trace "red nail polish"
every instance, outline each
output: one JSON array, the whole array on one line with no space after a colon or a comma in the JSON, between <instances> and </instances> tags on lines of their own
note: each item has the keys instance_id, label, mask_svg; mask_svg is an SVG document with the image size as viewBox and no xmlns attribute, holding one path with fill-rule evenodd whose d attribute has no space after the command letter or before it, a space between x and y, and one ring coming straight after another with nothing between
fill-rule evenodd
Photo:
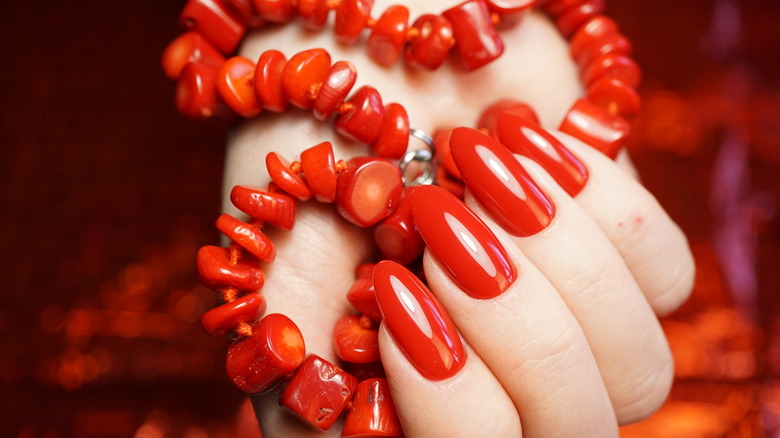
<instances>
[{"instance_id":1,"label":"red nail polish","mask_svg":"<svg viewBox=\"0 0 780 438\"><path fill-rule=\"evenodd\" d=\"M555 206L544 194L508 149L492 137L470 128L456 128L451 137L452 153L467 186L477 199L507 231L516 236L529 236L537 233L549 225L555 213Z\"/></svg>"},{"instance_id":2,"label":"red nail polish","mask_svg":"<svg viewBox=\"0 0 780 438\"><path fill-rule=\"evenodd\" d=\"M545 130L521 117L510 114L499 116L497 124L496 135L500 142L508 148L511 152L529 157L542 166L561 186L569 195L574 196L580 192L588 180L588 171L586 166L559 141Z\"/></svg>"},{"instance_id":3,"label":"red nail polish","mask_svg":"<svg viewBox=\"0 0 780 438\"><path fill-rule=\"evenodd\" d=\"M455 375L464 365L466 358L464 349L455 326L441 305L420 280L404 267L392 261L383 261L376 265L373 276L377 298L386 326L407 358L425 378L436 381L446 379Z\"/></svg>"},{"instance_id":4,"label":"red nail polish","mask_svg":"<svg viewBox=\"0 0 780 438\"><path fill-rule=\"evenodd\" d=\"M471 297L479 299L489 299L499 295L516 279L516 271L505 250L496 237L482 221L463 203L444 189L433 186L422 186L411 194L412 216L424 241L434 255L448 271L452 279Z\"/></svg>"}]
</instances>

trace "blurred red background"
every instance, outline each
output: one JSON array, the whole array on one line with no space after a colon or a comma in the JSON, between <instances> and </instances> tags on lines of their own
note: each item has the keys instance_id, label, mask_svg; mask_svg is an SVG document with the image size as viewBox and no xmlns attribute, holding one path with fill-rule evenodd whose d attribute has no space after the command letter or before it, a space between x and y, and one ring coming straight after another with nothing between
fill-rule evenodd
<instances>
[{"instance_id":1,"label":"blurred red background","mask_svg":"<svg viewBox=\"0 0 780 438\"><path fill-rule=\"evenodd\" d=\"M225 129L185 120L174 112L171 86L159 68L160 50L179 33L175 23L184 1L80 2L35 2L7 0L0 3L0 280L0 436L251 436L256 426L244 398L228 382L223 372L224 340L204 336L196 320L215 301L214 294L197 285L193 267L195 248L218 240L211 221L218 215ZM780 192L780 2L773 0L718 0L664 1L612 0L607 9L635 44L635 55L646 75L641 91L645 106L629 145L643 180L688 234L699 268L694 295L685 307L664 321L677 363L677 382L668 403L647 421L622 429L624 437L780 436L780 275L780 230L777 213Z\"/></svg>"}]
</instances>

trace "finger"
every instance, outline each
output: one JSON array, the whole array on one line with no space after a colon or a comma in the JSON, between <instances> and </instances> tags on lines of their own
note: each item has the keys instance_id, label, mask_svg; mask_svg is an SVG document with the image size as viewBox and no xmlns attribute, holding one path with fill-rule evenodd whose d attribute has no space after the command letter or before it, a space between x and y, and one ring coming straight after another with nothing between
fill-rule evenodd
<instances>
[{"instance_id":1,"label":"finger","mask_svg":"<svg viewBox=\"0 0 780 438\"><path fill-rule=\"evenodd\" d=\"M577 322L551 284L513 244L505 232L498 230L495 235L461 202L442 189L435 187L422 187L413 192L410 199L413 217L428 247L424 260L425 272L431 289L447 310L463 336L485 362L510 395L520 415L524 434L529 437L574 436L617 436L616 420L607 393L584 335Z\"/></svg>"},{"instance_id":2,"label":"finger","mask_svg":"<svg viewBox=\"0 0 780 438\"><path fill-rule=\"evenodd\" d=\"M381 355L391 390L393 400L405 433L409 437L471 437L476 436L517 437L521 435L519 417L510 398L477 354L461 341L456 328L442 307L420 280L400 265L387 261L378 264L373 272L376 294L383 316L379 339Z\"/></svg>"}]
</instances>

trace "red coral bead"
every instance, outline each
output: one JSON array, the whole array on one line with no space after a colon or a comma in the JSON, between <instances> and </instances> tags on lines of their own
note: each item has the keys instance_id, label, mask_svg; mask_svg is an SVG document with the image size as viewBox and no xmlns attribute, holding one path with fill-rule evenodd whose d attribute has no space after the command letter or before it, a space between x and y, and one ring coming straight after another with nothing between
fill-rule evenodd
<instances>
[{"instance_id":1,"label":"red coral bead","mask_svg":"<svg viewBox=\"0 0 780 438\"><path fill-rule=\"evenodd\" d=\"M357 275L362 275L355 282L347 293L347 299L350 303L356 309L362 314L377 322L382 320L381 312L377 303L372 279L374 264L363 264L370 265L365 268L367 272Z\"/></svg>"},{"instance_id":2,"label":"red coral bead","mask_svg":"<svg viewBox=\"0 0 780 438\"><path fill-rule=\"evenodd\" d=\"M371 363L379 360L378 329L368 316L348 315L338 319L335 325L333 335L333 346L338 357L345 361L353 363Z\"/></svg>"},{"instance_id":3,"label":"red coral bead","mask_svg":"<svg viewBox=\"0 0 780 438\"><path fill-rule=\"evenodd\" d=\"M466 71L472 71L492 61L500 56L504 51L503 43L491 21L490 12L483 0L468 0L443 12L442 15L448 19L452 25L453 33L455 40L455 47L461 64Z\"/></svg>"},{"instance_id":4,"label":"red coral bead","mask_svg":"<svg viewBox=\"0 0 780 438\"><path fill-rule=\"evenodd\" d=\"M581 70L582 69L599 57L611 53L630 55L632 51L632 46L630 41L623 35L619 33L611 33L598 40L594 41L592 45L587 46L579 53L572 53L573 58L578 64Z\"/></svg>"},{"instance_id":5,"label":"red coral bead","mask_svg":"<svg viewBox=\"0 0 780 438\"><path fill-rule=\"evenodd\" d=\"M302 201L308 201L311 197L311 191L301 177L291 170L289 162L272 151L266 157L266 166L270 177L282 190Z\"/></svg>"},{"instance_id":6,"label":"red coral bead","mask_svg":"<svg viewBox=\"0 0 780 438\"><path fill-rule=\"evenodd\" d=\"M186 117L198 120L213 119L229 119L233 113L220 97L216 87L217 67L197 62L189 62L182 70L176 86L175 101L177 110Z\"/></svg>"},{"instance_id":7,"label":"red coral bead","mask_svg":"<svg viewBox=\"0 0 780 438\"><path fill-rule=\"evenodd\" d=\"M221 67L225 60L224 56L210 43L197 32L191 31L183 34L178 37L167 46L162 55L162 66L165 73L170 79L178 79L184 66L190 62L198 62L215 67Z\"/></svg>"},{"instance_id":8,"label":"red coral bead","mask_svg":"<svg viewBox=\"0 0 780 438\"><path fill-rule=\"evenodd\" d=\"M309 188L316 199L320 202L324 202L329 203L335 200L337 184L337 176L335 166L335 161L331 143L327 141L307 149L301 153L301 166Z\"/></svg>"},{"instance_id":9,"label":"red coral bead","mask_svg":"<svg viewBox=\"0 0 780 438\"><path fill-rule=\"evenodd\" d=\"M263 392L279 379L292 373L304 361L305 353L305 346L303 337L299 329L292 320L281 314L269 314L253 326L251 336L240 339L229 346L226 358L226 370L229 377L234 384L245 393L252 394Z\"/></svg>"},{"instance_id":10,"label":"red coral bead","mask_svg":"<svg viewBox=\"0 0 780 438\"><path fill-rule=\"evenodd\" d=\"M338 61L332 65L318 92L313 104L313 114L316 119L323 121L331 117L338 107L348 95L355 83L357 77L357 73L356 69L352 63L347 61Z\"/></svg>"},{"instance_id":11,"label":"red coral bead","mask_svg":"<svg viewBox=\"0 0 780 438\"><path fill-rule=\"evenodd\" d=\"M282 88L289 102L298 108L311 109L318 89L325 80L331 67L331 58L327 51L318 48L300 52L293 56L286 64L282 73Z\"/></svg>"},{"instance_id":12,"label":"red coral bead","mask_svg":"<svg viewBox=\"0 0 780 438\"><path fill-rule=\"evenodd\" d=\"M364 278L370 278L373 274L373 270L376 263L372 263L366 262L368 263L362 263L356 267L355 272L355 276L357 279ZM364 314L365 312L360 311Z\"/></svg>"},{"instance_id":13,"label":"red coral bead","mask_svg":"<svg viewBox=\"0 0 780 438\"><path fill-rule=\"evenodd\" d=\"M262 317L266 309L266 302L262 295L258 293L250 293L246 295L228 303L223 304L204 313L201 318L201 323L205 332L210 335L223 335L231 331L240 323L253 323Z\"/></svg>"},{"instance_id":14,"label":"red coral bead","mask_svg":"<svg viewBox=\"0 0 780 438\"><path fill-rule=\"evenodd\" d=\"M275 247L270 239L258 229L251 225L234 218L227 214L221 214L215 223L218 230L229 238L233 240L259 259L267 263L271 263L275 258L276 253Z\"/></svg>"},{"instance_id":15,"label":"red coral bead","mask_svg":"<svg viewBox=\"0 0 780 438\"><path fill-rule=\"evenodd\" d=\"M282 112L286 110L288 105L287 100L282 88L282 84L283 70L287 62L286 58L281 52L274 50L269 50L261 54L257 63L256 70L254 77L255 85L255 92L261 103L265 109L276 112Z\"/></svg>"},{"instance_id":16,"label":"red coral bead","mask_svg":"<svg viewBox=\"0 0 780 438\"><path fill-rule=\"evenodd\" d=\"M533 109L527 103L509 99L505 99L497 102L489 106L481 113L477 123L477 129L485 130L489 133L495 133L497 121L500 115L505 113L517 115L533 122L539 124L538 117Z\"/></svg>"},{"instance_id":17,"label":"red coral bead","mask_svg":"<svg viewBox=\"0 0 780 438\"><path fill-rule=\"evenodd\" d=\"M288 409L309 425L320 431L326 431L332 426L348 404L357 386L357 379L336 366L316 355L309 355L288 383L280 399L280 405Z\"/></svg>"},{"instance_id":18,"label":"red coral bead","mask_svg":"<svg viewBox=\"0 0 780 438\"><path fill-rule=\"evenodd\" d=\"M398 206L403 188L402 177L399 169L394 163L380 158L359 157L351 159L347 162L347 168L338 176L337 205L339 213L350 222L361 227L368 227L378 222L392 214Z\"/></svg>"},{"instance_id":19,"label":"red coral bead","mask_svg":"<svg viewBox=\"0 0 780 438\"><path fill-rule=\"evenodd\" d=\"M352 140L368 144L372 143L377 139L382 127L384 116L384 110L381 97L378 91L372 87L368 86L364 86L359 89L347 100L348 110L344 113L339 115L336 121L336 129L338 133Z\"/></svg>"},{"instance_id":20,"label":"red coral bead","mask_svg":"<svg viewBox=\"0 0 780 438\"><path fill-rule=\"evenodd\" d=\"M390 103L384 107L384 111L383 122L377 139L372 143L371 148L375 155L383 158L394 159L398 159L402 158L406 151L408 146L410 131L408 116L404 107L396 103Z\"/></svg>"},{"instance_id":21,"label":"red coral bead","mask_svg":"<svg viewBox=\"0 0 780 438\"><path fill-rule=\"evenodd\" d=\"M406 187L404 191L400 204L394 213L378 224L374 231L374 239L377 246L386 258L403 265L407 265L419 257L425 248L425 244L412 218L408 194L409 195L416 187Z\"/></svg>"},{"instance_id":22,"label":"red coral bead","mask_svg":"<svg viewBox=\"0 0 780 438\"><path fill-rule=\"evenodd\" d=\"M320 30L323 28L327 21L329 10L327 0L297 0L296 11L301 24L304 28L315 31Z\"/></svg>"},{"instance_id":23,"label":"red coral bead","mask_svg":"<svg viewBox=\"0 0 780 438\"><path fill-rule=\"evenodd\" d=\"M270 193L258 188L238 185L233 187L230 196L231 201L237 208L255 219L265 222L276 227L288 230L294 226L296 211L296 201L291 197L281 193Z\"/></svg>"},{"instance_id":24,"label":"red coral bead","mask_svg":"<svg viewBox=\"0 0 780 438\"><path fill-rule=\"evenodd\" d=\"M365 380L377 378L386 378L386 374L381 361L367 364L361 364L345 363L344 369L355 377L359 383Z\"/></svg>"},{"instance_id":25,"label":"red coral bead","mask_svg":"<svg viewBox=\"0 0 780 438\"><path fill-rule=\"evenodd\" d=\"M231 262L230 254L228 249L214 246L205 246L199 249L196 258L196 265L201 283L212 289L220 289L226 287L233 287L243 290L258 290L264 285L264 275L258 264L257 260L252 257L242 257L235 264Z\"/></svg>"},{"instance_id":26,"label":"red coral bead","mask_svg":"<svg viewBox=\"0 0 780 438\"><path fill-rule=\"evenodd\" d=\"M432 136L436 150L436 154L435 158L439 165L439 170L444 170L448 174L458 180L462 180L461 174L455 163L451 153L450 142L451 135L454 128L441 128L434 132L433 136Z\"/></svg>"},{"instance_id":27,"label":"red coral bead","mask_svg":"<svg viewBox=\"0 0 780 438\"><path fill-rule=\"evenodd\" d=\"M576 5L584 0L540 0L539 5L541 8L543 10L554 17L559 15L569 9L576 6Z\"/></svg>"},{"instance_id":28,"label":"red coral bead","mask_svg":"<svg viewBox=\"0 0 780 438\"><path fill-rule=\"evenodd\" d=\"M232 53L246 32L246 25L230 11L218 0L189 0L182 11L180 18L180 23L184 28L195 30L207 39L224 54Z\"/></svg>"},{"instance_id":29,"label":"red coral bead","mask_svg":"<svg viewBox=\"0 0 780 438\"><path fill-rule=\"evenodd\" d=\"M367 41L368 56L379 64L385 66L391 66L396 62L402 53L405 42L408 27L409 11L405 6L397 5L393 5L388 8L380 17L373 26Z\"/></svg>"},{"instance_id":30,"label":"red coral bead","mask_svg":"<svg viewBox=\"0 0 780 438\"><path fill-rule=\"evenodd\" d=\"M386 378L374 378L365 380L358 384L352 403L347 413L344 428L341 436L347 438L372 437L400 437L404 435L392 400L390 391Z\"/></svg>"},{"instance_id":31,"label":"red coral bead","mask_svg":"<svg viewBox=\"0 0 780 438\"><path fill-rule=\"evenodd\" d=\"M263 26L266 22L263 18L259 16L255 10L251 0L222 0L230 10L251 28L255 28Z\"/></svg>"},{"instance_id":32,"label":"red coral bead","mask_svg":"<svg viewBox=\"0 0 780 438\"><path fill-rule=\"evenodd\" d=\"M593 17L604 12L605 6L604 0L584 0L573 7L566 10L555 19L556 26L563 36L567 38L571 37L573 33L589 20Z\"/></svg>"},{"instance_id":33,"label":"red coral bead","mask_svg":"<svg viewBox=\"0 0 780 438\"><path fill-rule=\"evenodd\" d=\"M591 102L603 108L611 114L620 116L628 120L634 119L637 115L641 107L641 103L639 95L633 88L614 78L602 78L589 86L586 91L586 98Z\"/></svg>"},{"instance_id":34,"label":"red coral bead","mask_svg":"<svg viewBox=\"0 0 780 438\"><path fill-rule=\"evenodd\" d=\"M517 13L529 9L534 6L537 0L485 0L491 10L503 14L508 14Z\"/></svg>"},{"instance_id":35,"label":"red coral bead","mask_svg":"<svg viewBox=\"0 0 780 438\"><path fill-rule=\"evenodd\" d=\"M618 79L627 85L635 88L639 86L641 82L641 70L634 60L630 57L619 53L608 53L597 58L588 64L582 72L582 78L585 85L589 86L598 79L605 78L613 78Z\"/></svg>"},{"instance_id":36,"label":"red coral bead","mask_svg":"<svg viewBox=\"0 0 780 438\"><path fill-rule=\"evenodd\" d=\"M429 14L424 14L415 20L411 28L409 40L406 47L405 56L405 62L410 66L432 70L439 68L446 58L455 41L452 25L444 16Z\"/></svg>"},{"instance_id":37,"label":"red coral bead","mask_svg":"<svg viewBox=\"0 0 780 438\"><path fill-rule=\"evenodd\" d=\"M623 145L630 131L630 125L625 119L610 114L600 107L584 99L578 99L570 109L559 127L560 131L573 136L595 148L611 158L615 158Z\"/></svg>"},{"instance_id":38,"label":"red coral bead","mask_svg":"<svg viewBox=\"0 0 780 438\"><path fill-rule=\"evenodd\" d=\"M293 19L294 15L294 6L292 0L253 0L254 7L258 14L264 19L271 22L280 23L285 23Z\"/></svg>"},{"instance_id":39,"label":"red coral bead","mask_svg":"<svg viewBox=\"0 0 780 438\"><path fill-rule=\"evenodd\" d=\"M373 0L340 0L335 11L335 18L334 31L336 39L341 43L346 45L350 45L356 42L368 21L370 12L373 5Z\"/></svg>"},{"instance_id":40,"label":"red coral bead","mask_svg":"<svg viewBox=\"0 0 780 438\"><path fill-rule=\"evenodd\" d=\"M607 16L599 14L589 19L575 31L570 41L570 53L573 54L581 52L588 46L593 44L593 42L612 34L619 33L619 28L615 21Z\"/></svg>"},{"instance_id":41,"label":"red coral bead","mask_svg":"<svg viewBox=\"0 0 780 438\"><path fill-rule=\"evenodd\" d=\"M220 69L217 75L216 82L217 89L220 95L227 105L235 112L241 116L246 117L252 117L260 113L262 109L261 105L255 93L254 86L254 80L255 64L243 57L237 56L227 60Z\"/></svg>"}]
</instances>

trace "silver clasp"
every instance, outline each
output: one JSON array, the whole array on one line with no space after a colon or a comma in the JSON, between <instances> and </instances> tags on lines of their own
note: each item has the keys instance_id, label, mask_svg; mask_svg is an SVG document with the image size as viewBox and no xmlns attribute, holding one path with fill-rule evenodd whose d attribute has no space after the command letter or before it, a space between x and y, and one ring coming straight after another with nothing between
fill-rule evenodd
<instances>
[{"instance_id":1,"label":"silver clasp","mask_svg":"<svg viewBox=\"0 0 780 438\"><path fill-rule=\"evenodd\" d=\"M434 184L436 175L435 168L435 164L433 160L435 153L435 147L432 139L428 134L421 130L413 128L410 131L410 138L415 138L425 143L428 149L409 150L403 157L399 165L405 186L426 185ZM407 177L407 173L410 169L421 173L411 180ZM408 167L413 162L418 162L419 166Z\"/></svg>"}]
</instances>

